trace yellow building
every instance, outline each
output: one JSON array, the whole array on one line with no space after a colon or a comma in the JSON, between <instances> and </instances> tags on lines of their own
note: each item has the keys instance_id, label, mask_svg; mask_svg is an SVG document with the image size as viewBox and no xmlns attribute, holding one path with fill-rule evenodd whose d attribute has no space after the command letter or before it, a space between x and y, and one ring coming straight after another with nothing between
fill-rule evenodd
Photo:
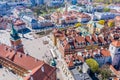
<instances>
[{"instance_id":1,"label":"yellow building","mask_svg":"<svg viewBox=\"0 0 120 80\"><path fill-rule=\"evenodd\" d=\"M87 25L89 34L90 33L91 34L96 33L100 33L101 29L105 26L99 24L96 22L91 21L91 23L90 21Z\"/></svg>"}]
</instances>

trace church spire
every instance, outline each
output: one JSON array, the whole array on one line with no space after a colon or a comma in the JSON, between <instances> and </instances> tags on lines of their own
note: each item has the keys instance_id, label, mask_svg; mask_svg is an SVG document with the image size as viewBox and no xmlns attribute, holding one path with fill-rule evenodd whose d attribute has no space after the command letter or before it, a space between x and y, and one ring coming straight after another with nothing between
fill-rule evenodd
<instances>
[{"instance_id":1,"label":"church spire","mask_svg":"<svg viewBox=\"0 0 120 80\"><path fill-rule=\"evenodd\" d=\"M20 39L20 38L17 31L15 30L14 25L12 22L11 26L12 24L11 29L10 35L12 40L15 40Z\"/></svg>"},{"instance_id":2,"label":"church spire","mask_svg":"<svg viewBox=\"0 0 120 80\"><path fill-rule=\"evenodd\" d=\"M15 50L15 52L18 51L24 53L24 51L23 47L22 42L18 34L18 33L14 27L13 23L10 25L12 25L11 28L10 36L11 48Z\"/></svg>"}]
</instances>

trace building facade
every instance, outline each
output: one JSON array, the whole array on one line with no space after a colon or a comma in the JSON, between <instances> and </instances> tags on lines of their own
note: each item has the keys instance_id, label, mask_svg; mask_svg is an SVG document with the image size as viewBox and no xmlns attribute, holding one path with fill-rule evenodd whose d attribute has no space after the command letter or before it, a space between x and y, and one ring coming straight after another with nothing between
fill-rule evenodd
<instances>
[{"instance_id":1,"label":"building facade","mask_svg":"<svg viewBox=\"0 0 120 80\"><path fill-rule=\"evenodd\" d=\"M114 41L110 44L109 49L109 50L111 53L112 60L112 64L116 69L120 69L120 41L118 40L119 41Z\"/></svg>"}]
</instances>

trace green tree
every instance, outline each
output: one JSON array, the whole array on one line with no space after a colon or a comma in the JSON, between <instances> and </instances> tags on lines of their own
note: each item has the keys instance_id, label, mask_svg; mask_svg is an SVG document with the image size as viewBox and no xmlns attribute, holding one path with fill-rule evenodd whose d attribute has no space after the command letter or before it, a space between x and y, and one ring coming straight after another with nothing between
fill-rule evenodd
<instances>
[{"instance_id":1,"label":"green tree","mask_svg":"<svg viewBox=\"0 0 120 80\"><path fill-rule=\"evenodd\" d=\"M106 24L105 23L105 20L99 20L98 23L102 25Z\"/></svg>"},{"instance_id":2,"label":"green tree","mask_svg":"<svg viewBox=\"0 0 120 80\"><path fill-rule=\"evenodd\" d=\"M108 21L107 25L108 23L108 27L113 27L114 26L114 22L112 21Z\"/></svg>"},{"instance_id":3,"label":"green tree","mask_svg":"<svg viewBox=\"0 0 120 80\"><path fill-rule=\"evenodd\" d=\"M96 72L98 71L99 67L99 65L94 59L90 58L91 59L87 59L86 62L89 67L90 67L91 71L95 73Z\"/></svg>"},{"instance_id":4,"label":"green tree","mask_svg":"<svg viewBox=\"0 0 120 80\"><path fill-rule=\"evenodd\" d=\"M110 9L108 8L104 8L104 12L110 12Z\"/></svg>"},{"instance_id":5,"label":"green tree","mask_svg":"<svg viewBox=\"0 0 120 80\"><path fill-rule=\"evenodd\" d=\"M80 23L76 23L75 26L77 28L83 25Z\"/></svg>"},{"instance_id":6,"label":"green tree","mask_svg":"<svg viewBox=\"0 0 120 80\"><path fill-rule=\"evenodd\" d=\"M113 75L110 73L112 73L110 69L109 70L109 65L106 64L104 65L99 69L99 74L100 72L101 78L102 80L106 80Z\"/></svg>"}]
</instances>

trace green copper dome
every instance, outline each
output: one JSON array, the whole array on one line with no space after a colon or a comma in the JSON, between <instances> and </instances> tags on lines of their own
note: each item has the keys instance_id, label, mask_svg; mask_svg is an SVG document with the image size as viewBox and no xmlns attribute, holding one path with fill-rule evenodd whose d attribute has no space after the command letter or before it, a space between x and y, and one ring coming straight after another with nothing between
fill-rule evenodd
<instances>
[{"instance_id":1,"label":"green copper dome","mask_svg":"<svg viewBox=\"0 0 120 80\"><path fill-rule=\"evenodd\" d=\"M12 26L10 34L12 40L15 40L20 39L20 38L17 31L15 29L13 23Z\"/></svg>"},{"instance_id":2,"label":"green copper dome","mask_svg":"<svg viewBox=\"0 0 120 80\"><path fill-rule=\"evenodd\" d=\"M53 66L56 66L56 62L54 58L51 62L52 67Z\"/></svg>"}]
</instances>

